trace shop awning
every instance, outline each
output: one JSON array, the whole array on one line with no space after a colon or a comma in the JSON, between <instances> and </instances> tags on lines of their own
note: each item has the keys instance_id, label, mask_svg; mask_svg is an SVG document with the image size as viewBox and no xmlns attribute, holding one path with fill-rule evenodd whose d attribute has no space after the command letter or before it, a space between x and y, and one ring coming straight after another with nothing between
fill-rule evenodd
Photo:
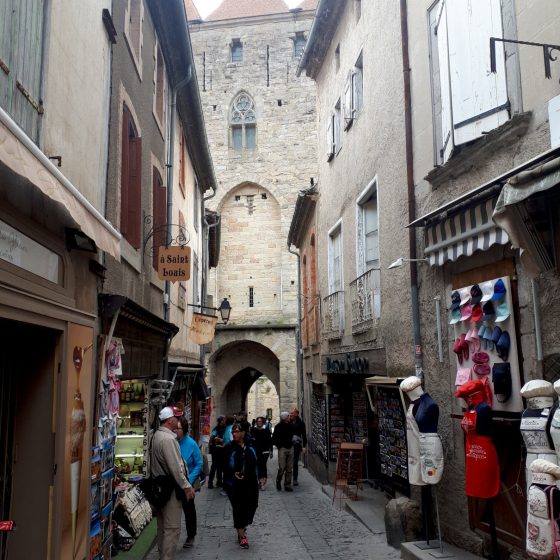
<instances>
[{"instance_id":1,"label":"shop awning","mask_svg":"<svg viewBox=\"0 0 560 560\"><path fill-rule=\"evenodd\" d=\"M365 379L365 385L392 385L400 383L404 378L399 378L383 376L373 376Z\"/></svg>"},{"instance_id":2,"label":"shop awning","mask_svg":"<svg viewBox=\"0 0 560 560\"><path fill-rule=\"evenodd\" d=\"M67 178L53 164L47 157L18 126L5 111L0 108L0 161L13 172L25 178L38 188L42 193L63 206L77 226L86 235L92 239L99 248L108 253L116 259L120 261L120 245L121 235Z\"/></svg>"},{"instance_id":3,"label":"shop awning","mask_svg":"<svg viewBox=\"0 0 560 560\"><path fill-rule=\"evenodd\" d=\"M491 198L464 209L453 216L425 228L425 240L426 244L424 253L431 266L441 266L448 261L455 261L462 256L470 256L478 250L487 250L495 244L504 245L508 243L509 239L507 233L492 221L492 216L497 199Z\"/></svg>"},{"instance_id":4,"label":"shop awning","mask_svg":"<svg viewBox=\"0 0 560 560\"><path fill-rule=\"evenodd\" d=\"M514 248L519 248L524 267L536 274L553 268L554 264L524 203L531 197L541 195L554 188L560 186L560 156L530 170L522 172L508 180L501 192L493 213L493 220L508 233Z\"/></svg>"}]
</instances>

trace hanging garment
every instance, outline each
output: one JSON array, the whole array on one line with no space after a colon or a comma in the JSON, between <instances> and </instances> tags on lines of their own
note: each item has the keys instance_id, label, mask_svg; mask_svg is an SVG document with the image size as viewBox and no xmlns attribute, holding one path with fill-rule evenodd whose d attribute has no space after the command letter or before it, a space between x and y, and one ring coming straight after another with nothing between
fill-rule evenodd
<instances>
[{"instance_id":1,"label":"hanging garment","mask_svg":"<svg viewBox=\"0 0 560 560\"><path fill-rule=\"evenodd\" d=\"M560 457L560 409L557 404L551 413L550 434L557 457Z\"/></svg>"},{"instance_id":2,"label":"hanging garment","mask_svg":"<svg viewBox=\"0 0 560 560\"><path fill-rule=\"evenodd\" d=\"M466 480L465 487L467 496L485 499L495 497L498 493L500 485L500 474L497 454L494 445L490 436L492 416L490 407L485 403L479 403L474 408L470 408L464 413L461 425L466 437Z\"/></svg>"},{"instance_id":3,"label":"hanging garment","mask_svg":"<svg viewBox=\"0 0 560 560\"><path fill-rule=\"evenodd\" d=\"M543 408L529 408L523 411L520 429L527 451L527 455L525 463L527 489L532 484L530 466L537 459L544 459L555 464L558 464L558 458L553 446L553 441L547 432L550 424L551 437L553 433L551 422L552 418L550 406Z\"/></svg>"},{"instance_id":4,"label":"hanging garment","mask_svg":"<svg viewBox=\"0 0 560 560\"><path fill-rule=\"evenodd\" d=\"M407 430L408 471L408 475L409 483L413 485L426 485L422 477L422 472L420 462L420 432L413 413L414 404L410 404L406 414Z\"/></svg>"},{"instance_id":5,"label":"hanging garment","mask_svg":"<svg viewBox=\"0 0 560 560\"><path fill-rule=\"evenodd\" d=\"M558 527L555 518L555 513L558 508L557 504L560 496L560 491L554 486L544 486L533 484L529 488L527 500L528 509L527 516L526 547L527 555L538 560L554 560L555 556L555 552L558 553L559 544L558 539Z\"/></svg>"}]
</instances>

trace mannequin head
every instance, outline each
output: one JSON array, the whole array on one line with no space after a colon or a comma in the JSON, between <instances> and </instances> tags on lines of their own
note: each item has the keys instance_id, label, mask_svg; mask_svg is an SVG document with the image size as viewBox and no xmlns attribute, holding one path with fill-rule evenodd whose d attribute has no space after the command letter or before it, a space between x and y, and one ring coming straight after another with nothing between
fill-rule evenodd
<instances>
[{"instance_id":1,"label":"mannequin head","mask_svg":"<svg viewBox=\"0 0 560 560\"><path fill-rule=\"evenodd\" d=\"M531 380L522 387L520 391L521 396L526 399L528 409L534 409L548 408L552 407L554 402L555 388L550 382L543 380Z\"/></svg>"},{"instance_id":2,"label":"mannequin head","mask_svg":"<svg viewBox=\"0 0 560 560\"><path fill-rule=\"evenodd\" d=\"M401 382L400 387L401 391L406 394L410 401L413 402L420 398L424 392L421 385L421 379L415 376L410 376Z\"/></svg>"}]
</instances>

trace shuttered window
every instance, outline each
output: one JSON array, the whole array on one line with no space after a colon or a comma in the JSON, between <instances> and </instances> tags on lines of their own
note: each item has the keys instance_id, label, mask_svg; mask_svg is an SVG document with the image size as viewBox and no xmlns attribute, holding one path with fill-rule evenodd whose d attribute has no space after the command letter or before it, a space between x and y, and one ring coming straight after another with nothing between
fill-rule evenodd
<instances>
[{"instance_id":1,"label":"shuttered window","mask_svg":"<svg viewBox=\"0 0 560 560\"><path fill-rule=\"evenodd\" d=\"M152 194L153 202L153 225L154 229L153 242L153 267L157 270L159 251L160 247L167 245L166 215L167 203L167 190L163 183L162 176L154 166L153 171L153 190Z\"/></svg>"},{"instance_id":2,"label":"shuttered window","mask_svg":"<svg viewBox=\"0 0 560 560\"><path fill-rule=\"evenodd\" d=\"M121 218L120 229L122 234L134 248L139 249L141 244L141 167L142 145L141 138L137 134L132 118L128 109L124 105L122 124L122 151L121 174Z\"/></svg>"},{"instance_id":3,"label":"shuttered window","mask_svg":"<svg viewBox=\"0 0 560 560\"><path fill-rule=\"evenodd\" d=\"M0 104L21 127L33 141L38 142L39 122L43 109L40 103L43 26L45 0L12 0L10 1L0 1Z\"/></svg>"},{"instance_id":4,"label":"shuttered window","mask_svg":"<svg viewBox=\"0 0 560 560\"><path fill-rule=\"evenodd\" d=\"M490 72L489 37L503 37L501 0L440 0L431 10L429 15L435 134L436 163L441 164L448 160L454 148L478 138L505 123L509 118L509 113L504 48L498 43L496 51L497 70L495 74Z\"/></svg>"},{"instance_id":5,"label":"shuttered window","mask_svg":"<svg viewBox=\"0 0 560 560\"><path fill-rule=\"evenodd\" d=\"M342 247L341 240L342 234L341 227L339 227L329 234L329 293L332 294L336 292L342 291Z\"/></svg>"}]
</instances>

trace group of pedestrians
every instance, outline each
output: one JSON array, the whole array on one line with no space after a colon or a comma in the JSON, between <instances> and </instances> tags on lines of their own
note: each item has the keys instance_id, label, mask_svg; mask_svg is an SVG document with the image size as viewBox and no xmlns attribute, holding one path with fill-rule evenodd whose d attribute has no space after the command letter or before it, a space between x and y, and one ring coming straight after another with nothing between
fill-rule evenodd
<instances>
[{"instance_id":1,"label":"group of pedestrians","mask_svg":"<svg viewBox=\"0 0 560 560\"><path fill-rule=\"evenodd\" d=\"M305 425L299 416L298 409L293 409L290 413L282 411L279 423L272 429L270 421L264 417L257 417L251 426L244 411L232 417L219 416L210 437L209 448L212 460L208 481L208 488L213 490L215 478L217 487L221 487L231 503L238 542L242 548L250 548L246 528L252 524L258 506L259 492L265 490L268 478L267 462L273 455L273 445L278 448L278 470L276 478L276 489L282 491L282 482L285 491L293 492L292 483L297 486L299 459L307 444ZM188 422L182 409L178 407L166 406L159 413L160 426L153 434L150 456L150 473L152 477L166 477L170 479L175 489L164 506L155 509L158 524L157 544L161 560L170 560L174 558L180 535L181 518L184 511L187 535L183 548L192 548L197 532L197 519L195 503L195 491L200 489L201 480L204 476L203 457L197 442L188 435Z\"/></svg>"}]
</instances>

